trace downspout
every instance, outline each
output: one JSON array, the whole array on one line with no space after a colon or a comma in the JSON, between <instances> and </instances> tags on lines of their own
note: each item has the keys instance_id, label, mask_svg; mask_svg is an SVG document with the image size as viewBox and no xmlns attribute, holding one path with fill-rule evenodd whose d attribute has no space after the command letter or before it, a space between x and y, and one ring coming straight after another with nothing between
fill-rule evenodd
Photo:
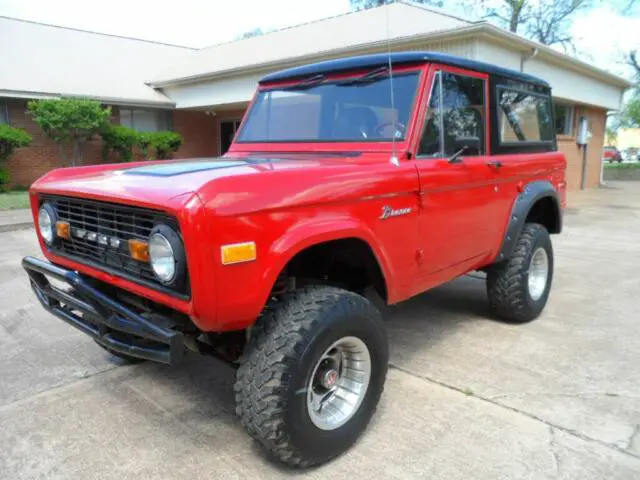
<instances>
[{"instance_id":1,"label":"downspout","mask_svg":"<svg viewBox=\"0 0 640 480\"><path fill-rule=\"evenodd\" d=\"M524 72L525 63L534 58L538 55L539 51L538 47L534 47L529 53L524 53L521 55L520 66L520 72Z\"/></svg>"}]
</instances>

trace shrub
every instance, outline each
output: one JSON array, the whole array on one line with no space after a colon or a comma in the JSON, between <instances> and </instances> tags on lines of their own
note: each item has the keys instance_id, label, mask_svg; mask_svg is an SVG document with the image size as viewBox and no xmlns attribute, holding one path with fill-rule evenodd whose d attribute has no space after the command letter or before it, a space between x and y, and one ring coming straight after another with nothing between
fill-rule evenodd
<instances>
[{"instance_id":1,"label":"shrub","mask_svg":"<svg viewBox=\"0 0 640 480\"><path fill-rule=\"evenodd\" d=\"M177 133L169 131L164 131L160 132L156 132L152 134L152 139L151 144L155 150L158 159L166 159L171 158L172 154L178 150L183 143L183 139L181 135Z\"/></svg>"},{"instance_id":2,"label":"shrub","mask_svg":"<svg viewBox=\"0 0 640 480\"><path fill-rule=\"evenodd\" d=\"M8 185L10 180L10 176L7 168L0 167L0 193L2 193L8 191Z\"/></svg>"},{"instance_id":3,"label":"shrub","mask_svg":"<svg viewBox=\"0 0 640 480\"><path fill-rule=\"evenodd\" d=\"M28 146L32 142L32 137L25 131L21 129L15 128L5 124L0 124L0 191L4 191L9 183L10 179L8 170L2 166L7 161L17 148Z\"/></svg>"},{"instance_id":4,"label":"shrub","mask_svg":"<svg viewBox=\"0 0 640 480\"><path fill-rule=\"evenodd\" d=\"M101 131L103 159L106 161L110 151L114 151L119 157L123 161L127 162L132 160L133 156L133 147L137 145L140 134L133 129L119 125L109 125Z\"/></svg>"},{"instance_id":5,"label":"shrub","mask_svg":"<svg viewBox=\"0 0 640 480\"><path fill-rule=\"evenodd\" d=\"M12 127L5 124L0 124L0 162L6 161L13 153L16 148L28 146L32 142L32 137L25 131L21 129Z\"/></svg>"},{"instance_id":6,"label":"shrub","mask_svg":"<svg viewBox=\"0 0 640 480\"><path fill-rule=\"evenodd\" d=\"M28 110L33 116L34 120L48 137L58 143L60 156L73 166L81 165L83 160L84 145L108 125L111 112L110 108L104 108L98 101L79 99L49 99L47 100L33 100L28 103ZM67 143L73 146L73 152L70 158L65 154L64 147Z\"/></svg>"},{"instance_id":7,"label":"shrub","mask_svg":"<svg viewBox=\"0 0 640 480\"><path fill-rule=\"evenodd\" d=\"M181 135L177 133L169 131L161 131L159 132L146 132L138 134L138 140L137 145L144 154L146 159L150 160L155 158L159 159L166 159L171 158L172 154L178 150L183 143L183 139ZM151 154L152 149L155 153L155 157Z\"/></svg>"}]
</instances>

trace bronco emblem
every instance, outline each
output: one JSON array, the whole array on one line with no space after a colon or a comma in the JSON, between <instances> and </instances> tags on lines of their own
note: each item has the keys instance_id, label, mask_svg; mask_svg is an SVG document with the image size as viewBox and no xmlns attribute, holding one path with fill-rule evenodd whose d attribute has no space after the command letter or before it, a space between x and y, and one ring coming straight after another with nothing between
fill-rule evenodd
<instances>
[{"instance_id":1,"label":"bronco emblem","mask_svg":"<svg viewBox=\"0 0 640 480\"><path fill-rule=\"evenodd\" d=\"M388 218L400 216L409 214L412 212L412 208L410 207L398 209L394 209L390 206L386 205L382 208L382 212L379 218L383 220Z\"/></svg>"}]
</instances>

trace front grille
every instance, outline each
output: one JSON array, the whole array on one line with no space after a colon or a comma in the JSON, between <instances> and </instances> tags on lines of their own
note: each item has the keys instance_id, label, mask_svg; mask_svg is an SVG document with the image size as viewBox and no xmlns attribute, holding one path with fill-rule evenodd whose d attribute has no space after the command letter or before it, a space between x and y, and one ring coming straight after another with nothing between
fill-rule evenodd
<instances>
[{"instance_id":1,"label":"front grille","mask_svg":"<svg viewBox=\"0 0 640 480\"><path fill-rule=\"evenodd\" d=\"M110 203L68 197L46 196L41 199L53 206L59 220L69 222L71 229L71 239L60 239L51 247L52 251L107 271L112 272L142 283L150 284L161 290L167 289L155 277L149 264L131 259L127 242L132 239L147 241L154 226L161 223L169 225L178 230L177 222L171 217L159 211ZM101 244L99 239L107 237L107 245ZM96 234L95 240L91 234ZM114 244L116 239L118 244Z\"/></svg>"}]
</instances>

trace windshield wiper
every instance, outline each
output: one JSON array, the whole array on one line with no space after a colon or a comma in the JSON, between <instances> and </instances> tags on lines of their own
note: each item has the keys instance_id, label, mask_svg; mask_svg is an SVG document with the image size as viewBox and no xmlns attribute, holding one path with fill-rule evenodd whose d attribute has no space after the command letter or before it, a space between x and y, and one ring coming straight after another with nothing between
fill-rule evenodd
<instances>
[{"instance_id":1,"label":"windshield wiper","mask_svg":"<svg viewBox=\"0 0 640 480\"><path fill-rule=\"evenodd\" d=\"M359 77L354 78L335 83L338 86L347 86L361 84L371 83L383 79L387 77L389 73L389 66L382 66L371 71Z\"/></svg>"},{"instance_id":2,"label":"windshield wiper","mask_svg":"<svg viewBox=\"0 0 640 480\"><path fill-rule=\"evenodd\" d=\"M326 76L323 74L318 74L300 81L299 83L286 87L282 90L302 90L310 88L322 83L326 80Z\"/></svg>"}]
</instances>

